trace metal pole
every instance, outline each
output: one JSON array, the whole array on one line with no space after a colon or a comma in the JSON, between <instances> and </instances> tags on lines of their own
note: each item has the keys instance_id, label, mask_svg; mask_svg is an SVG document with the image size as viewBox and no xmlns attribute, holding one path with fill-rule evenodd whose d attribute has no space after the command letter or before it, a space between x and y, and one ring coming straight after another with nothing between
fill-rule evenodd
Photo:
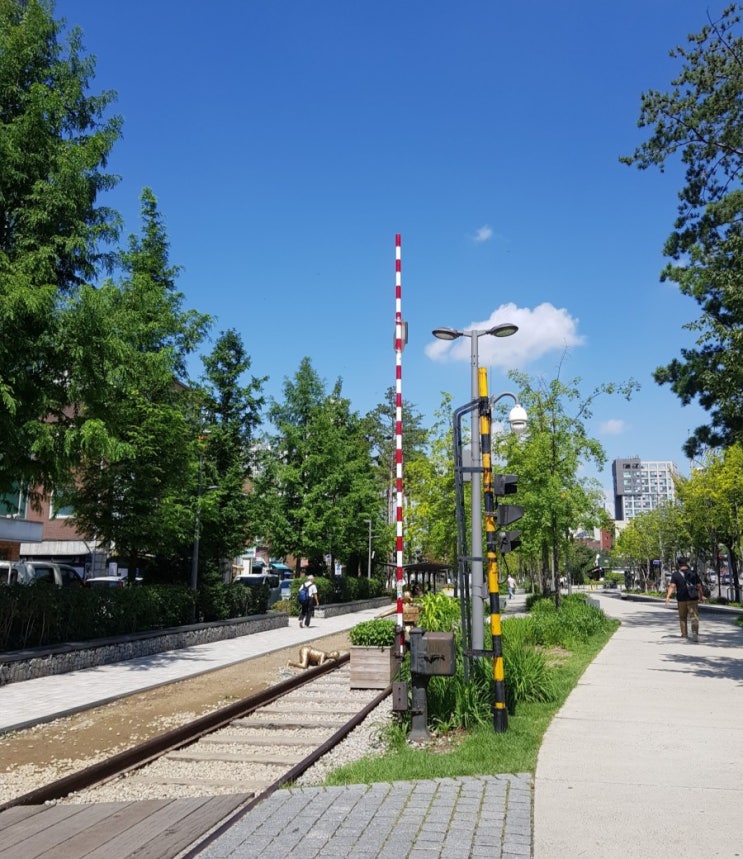
<instances>
[{"instance_id":1,"label":"metal pole","mask_svg":"<svg viewBox=\"0 0 743 859\"><path fill-rule=\"evenodd\" d=\"M396 253L395 274L395 344L396 366L395 422L396 456L396 572L397 618L396 630L397 638L397 654L401 659L405 654L405 635L403 611L403 572L404 550L403 511L403 451L402 444L403 422L402 377L402 354L405 340L401 306L402 285L401 280L401 234L395 234Z\"/></svg>"},{"instance_id":2,"label":"metal pole","mask_svg":"<svg viewBox=\"0 0 743 859\"><path fill-rule=\"evenodd\" d=\"M472 456L471 489L471 542L470 549L472 557L471 566L472 588L472 647L474 651L484 650L484 615L482 590L483 582L482 535L481 491L481 463L479 425L479 411L474 409L471 418L471 452ZM476 400L479 396L478 360L478 338L480 332L474 330L469 334L471 341L472 400Z\"/></svg>"},{"instance_id":3,"label":"metal pole","mask_svg":"<svg viewBox=\"0 0 743 859\"><path fill-rule=\"evenodd\" d=\"M504 732L508 726L508 716L506 704L500 601L499 591L495 510L495 502L492 475L491 440L491 407L488 399L487 378L487 371L483 368L479 373L479 388L480 400L485 406L480 408L481 447L483 470L483 487L485 514L486 546L488 563L488 588L490 607L490 626L492 641L494 702L493 707L494 728L496 732Z\"/></svg>"},{"instance_id":4,"label":"metal pole","mask_svg":"<svg viewBox=\"0 0 743 859\"><path fill-rule=\"evenodd\" d=\"M364 520L369 524L368 545L368 553L367 574L367 578L371 580L372 558L372 520Z\"/></svg>"},{"instance_id":5,"label":"metal pole","mask_svg":"<svg viewBox=\"0 0 743 859\"><path fill-rule=\"evenodd\" d=\"M195 521L194 538L192 556L191 579L191 587L196 592L198 584L198 569L199 553L200 531L200 502L202 474L202 464L203 458L201 453L199 454Z\"/></svg>"}]
</instances>

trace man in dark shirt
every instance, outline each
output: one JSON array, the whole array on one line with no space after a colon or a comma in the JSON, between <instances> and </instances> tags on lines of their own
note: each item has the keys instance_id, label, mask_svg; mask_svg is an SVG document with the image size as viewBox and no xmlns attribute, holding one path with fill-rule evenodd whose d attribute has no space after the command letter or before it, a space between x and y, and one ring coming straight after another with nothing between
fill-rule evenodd
<instances>
[{"instance_id":1,"label":"man in dark shirt","mask_svg":"<svg viewBox=\"0 0 743 859\"><path fill-rule=\"evenodd\" d=\"M671 596L675 591L677 599L681 637L687 639L688 635L687 628L687 620L691 620L692 642L698 642L699 624L699 619L697 607L699 602L705 600L702 585L696 573L690 570L687 559L682 557L677 562L677 570L673 572L666 595L666 605L668 605Z\"/></svg>"}]
</instances>

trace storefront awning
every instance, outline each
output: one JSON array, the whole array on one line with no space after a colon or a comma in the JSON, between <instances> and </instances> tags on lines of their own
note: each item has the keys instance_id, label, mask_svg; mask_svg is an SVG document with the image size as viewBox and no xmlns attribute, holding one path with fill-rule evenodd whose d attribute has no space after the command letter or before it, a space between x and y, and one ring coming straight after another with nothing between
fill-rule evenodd
<instances>
[{"instance_id":1,"label":"storefront awning","mask_svg":"<svg viewBox=\"0 0 743 859\"><path fill-rule=\"evenodd\" d=\"M69 556L76 556L85 555L97 550L97 543L93 541L88 542L80 540L48 540L36 543L22 542L20 548L20 554L23 556L50 556L54 557Z\"/></svg>"},{"instance_id":2,"label":"storefront awning","mask_svg":"<svg viewBox=\"0 0 743 859\"><path fill-rule=\"evenodd\" d=\"M23 541L35 543L42 540L42 523L21 519L0 517L0 540L11 542L19 542Z\"/></svg>"}]
</instances>

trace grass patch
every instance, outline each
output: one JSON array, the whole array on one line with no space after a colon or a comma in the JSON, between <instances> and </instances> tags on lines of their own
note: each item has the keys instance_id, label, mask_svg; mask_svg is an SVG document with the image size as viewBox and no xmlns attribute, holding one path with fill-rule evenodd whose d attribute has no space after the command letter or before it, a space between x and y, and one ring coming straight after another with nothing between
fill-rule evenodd
<instances>
[{"instance_id":1,"label":"grass patch","mask_svg":"<svg viewBox=\"0 0 743 859\"><path fill-rule=\"evenodd\" d=\"M619 621L609 621L604 628L593 634L587 642L576 642L572 648L561 650L560 658L550 669L552 698L548 701L520 701L509 716L507 732L495 733L492 725L476 725L467 731L456 732L454 740L447 734L445 742L434 739L431 745L423 748L412 747L405 740L404 732L398 727L391 731L389 750L382 755L363 759L335 770L326 777L325 784L335 786L352 784L524 772L535 772L538 752L545 732L552 718L562 705L587 667L605 645L619 625Z\"/></svg>"}]
</instances>

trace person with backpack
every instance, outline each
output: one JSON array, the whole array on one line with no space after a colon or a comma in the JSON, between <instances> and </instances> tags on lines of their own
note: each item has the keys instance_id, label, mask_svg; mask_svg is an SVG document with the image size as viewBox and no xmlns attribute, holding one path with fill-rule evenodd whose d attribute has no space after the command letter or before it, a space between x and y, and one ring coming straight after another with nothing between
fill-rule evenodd
<instances>
[{"instance_id":1,"label":"person with backpack","mask_svg":"<svg viewBox=\"0 0 743 859\"><path fill-rule=\"evenodd\" d=\"M680 557L677 563L677 570L673 571L666 595L666 605L668 605L672 594L676 592L681 638L688 639L687 620L691 620L691 640L696 643L699 639L699 626L698 603L704 601L704 594L701 582L697 574L690 569L686 558Z\"/></svg>"},{"instance_id":2,"label":"person with backpack","mask_svg":"<svg viewBox=\"0 0 743 859\"><path fill-rule=\"evenodd\" d=\"M309 574L299 589L298 597L300 606L299 626L304 625L309 628L315 606L319 605L317 586L314 583L314 576Z\"/></svg>"}]
</instances>

